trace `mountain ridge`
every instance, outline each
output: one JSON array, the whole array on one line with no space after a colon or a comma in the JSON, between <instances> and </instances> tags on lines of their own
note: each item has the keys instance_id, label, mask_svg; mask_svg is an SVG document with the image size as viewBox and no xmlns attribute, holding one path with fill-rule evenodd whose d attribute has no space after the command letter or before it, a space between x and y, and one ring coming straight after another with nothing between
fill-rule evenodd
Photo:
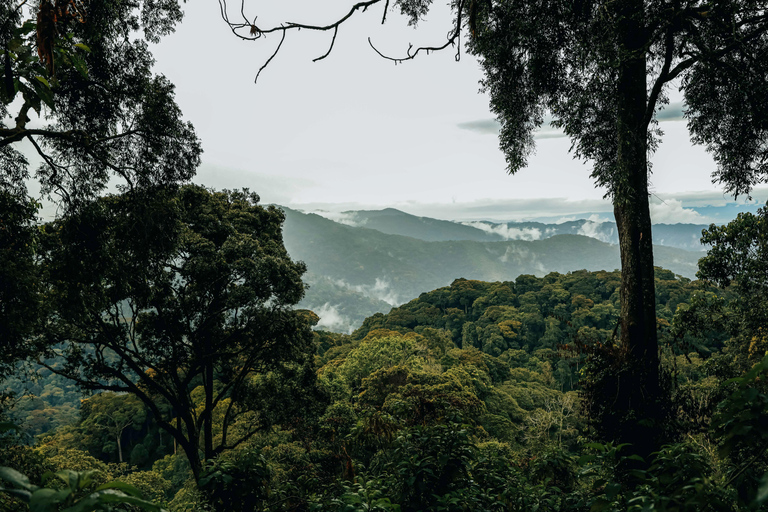
<instances>
[{"instance_id":1,"label":"mountain ridge","mask_svg":"<svg viewBox=\"0 0 768 512\"><path fill-rule=\"evenodd\" d=\"M373 228L339 223L320 215L283 208L285 213L284 242L291 257L305 262L310 270L305 279L310 286L300 307L326 311L326 319L321 318L321 328L349 331L367 316L407 302L423 293L449 284L459 278L492 281L514 280L522 273L541 277L550 272L565 273L578 270L614 270L620 267L619 247L587 236L572 234L557 234L538 240L503 240L491 241L459 240L427 241L408 236L384 233ZM656 246L657 265L689 278L694 276L700 254L674 248ZM335 320L329 324L330 316Z\"/></svg>"}]
</instances>

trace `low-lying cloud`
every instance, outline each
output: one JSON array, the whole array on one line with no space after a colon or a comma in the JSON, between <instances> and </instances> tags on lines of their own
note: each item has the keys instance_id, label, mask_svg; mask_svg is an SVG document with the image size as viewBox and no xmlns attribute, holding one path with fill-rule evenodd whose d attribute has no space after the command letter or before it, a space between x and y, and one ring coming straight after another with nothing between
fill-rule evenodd
<instances>
[{"instance_id":1,"label":"low-lying cloud","mask_svg":"<svg viewBox=\"0 0 768 512\"><path fill-rule=\"evenodd\" d=\"M477 120L459 123L456 126L461 129L471 131L482 134L498 135L502 125L495 119L482 119ZM684 120L684 112L685 106L683 102L675 102L667 105L656 113L656 118L659 122L678 121ZM542 124L534 133L534 139L539 139L560 138L567 136L561 129L552 126L552 117L548 115L544 119Z\"/></svg>"},{"instance_id":2,"label":"low-lying cloud","mask_svg":"<svg viewBox=\"0 0 768 512\"><path fill-rule=\"evenodd\" d=\"M694 210L687 208L683 208L681 200L671 199L667 199L661 202L652 202L650 205L650 211L653 224L700 223L706 223L707 219L699 213Z\"/></svg>"},{"instance_id":3,"label":"low-lying cloud","mask_svg":"<svg viewBox=\"0 0 768 512\"><path fill-rule=\"evenodd\" d=\"M483 134L487 134L498 135L500 128L500 123L494 119L485 119L481 120L458 123L457 127L461 129Z\"/></svg>"},{"instance_id":4,"label":"low-lying cloud","mask_svg":"<svg viewBox=\"0 0 768 512\"><path fill-rule=\"evenodd\" d=\"M541 230L537 228L523 228L511 227L506 224L495 224L477 221L472 221L468 222L462 222L461 224L479 229L488 233L498 235L507 240L525 240L527 241L540 240L542 236Z\"/></svg>"},{"instance_id":5,"label":"low-lying cloud","mask_svg":"<svg viewBox=\"0 0 768 512\"><path fill-rule=\"evenodd\" d=\"M482 119L473 121L463 122L456 125L459 129L470 131L481 134L498 135L500 131L501 127L500 123L495 119ZM539 139L560 138L567 136L561 129L553 127L550 123L551 119L546 118L542 126L535 130L534 135L534 139Z\"/></svg>"},{"instance_id":6,"label":"low-lying cloud","mask_svg":"<svg viewBox=\"0 0 768 512\"><path fill-rule=\"evenodd\" d=\"M357 292L367 297L374 298L382 301L392 306L399 306L402 302L398 294L392 289L389 281L384 278L376 278L373 285L361 284L363 285L352 285L343 279L333 280L337 286L349 289Z\"/></svg>"},{"instance_id":7,"label":"low-lying cloud","mask_svg":"<svg viewBox=\"0 0 768 512\"><path fill-rule=\"evenodd\" d=\"M543 275L546 273L546 269L542 263L538 259L535 254L532 253L526 248L515 245L511 245L506 248L505 253L498 259L503 263L508 263L511 261L521 266L530 266L534 268L534 273L538 275Z\"/></svg>"},{"instance_id":8,"label":"low-lying cloud","mask_svg":"<svg viewBox=\"0 0 768 512\"><path fill-rule=\"evenodd\" d=\"M599 216L593 214L587 219L578 230L577 234L594 238L606 243L612 243L615 230L614 226L607 229L607 227L602 225L607 222L601 220Z\"/></svg>"},{"instance_id":9,"label":"low-lying cloud","mask_svg":"<svg viewBox=\"0 0 768 512\"><path fill-rule=\"evenodd\" d=\"M338 212L323 210L317 210L311 212L332 221L337 222L337 223L354 227L361 227L365 225L368 220L364 218L360 220L355 212Z\"/></svg>"},{"instance_id":10,"label":"low-lying cloud","mask_svg":"<svg viewBox=\"0 0 768 512\"><path fill-rule=\"evenodd\" d=\"M337 306L333 306L328 301L314 311L320 319L316 326L318 328L324 330L329 330L335 332L342 332L351 333L354 329L351 320L339 312Z\"/></svg>"}]
</instances>

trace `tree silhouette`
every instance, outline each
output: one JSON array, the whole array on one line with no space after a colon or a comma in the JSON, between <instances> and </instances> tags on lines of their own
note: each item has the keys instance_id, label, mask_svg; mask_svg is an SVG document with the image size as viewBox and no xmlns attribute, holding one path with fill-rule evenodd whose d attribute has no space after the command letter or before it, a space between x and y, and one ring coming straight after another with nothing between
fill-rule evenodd
<instances>
[{"instance_id":1,"label":"tree silhouette","mask_svg":"<svg viewBox=\"0 0 768 512\"><path fill-rule=\"evenodd\" d=\"M42 336L66 362L62 365L43 364L53 372L76 381L83 389L133 393L156 418L157 424L173 436L184 451L197 479L203 462L252 438L263 426L253 392L255 375L301 360L312 345L307 316L290 309L302 298L304 264L291 261L281 241L282 211L258 206L258 195L242 192L210 192L197 186L186 186L177 191L168 188L100 199L78 213L46 225L44 260L46 291L52 313Z\"/></svg>"}]
</instances>

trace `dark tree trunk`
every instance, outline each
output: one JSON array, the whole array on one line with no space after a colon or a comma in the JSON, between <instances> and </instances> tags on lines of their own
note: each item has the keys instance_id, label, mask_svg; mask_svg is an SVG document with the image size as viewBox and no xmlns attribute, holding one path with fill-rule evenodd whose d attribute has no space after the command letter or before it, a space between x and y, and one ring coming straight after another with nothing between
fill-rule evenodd
<instances>
[{"instance_id":1,"label":"dark tree trunk","mask_svg":"<svg viewBox=\"0 0 768 512\"><path fill-rule=\"evenodd\" d=\"M214 374L212 361L206 364L204 379L205 395L205 410L203 414L204 460L212 459L214 455L213 444L212 420L213 398L214 391L213 387Z\"/></svg>"},{"instance_id":2,"label":"dark tree trunk","mask_svg":"<svg viewBox=\"0 0 768 512\"><path fill-rule=\"evenodd\" d=\"M619 0L619 77L617 95L618 166L614 192L614 211L619 237L622 270L620 336L624 359L620 373L616 393L615 414L623 415L618 441L632 443L637 452L645 456L658 448L658 429L663 418L660 412L661 394L655 306L655 291L651 223L648 199L647 127L644 121L647 104L646 77L646 53L643 0Z\"/></svg>"},{"instance_id":3,"label":"dark tree trunk","mask_svg":"<svg viewBox=\"0 0 768 512\"><path fill-rule=\"evenodd\" d=\"M123 463L123 455L121 442L122 430L121 430L119 434L116 436L116 440L118 448L119 460L120 463Z\"/></svg>"}]
</instances>

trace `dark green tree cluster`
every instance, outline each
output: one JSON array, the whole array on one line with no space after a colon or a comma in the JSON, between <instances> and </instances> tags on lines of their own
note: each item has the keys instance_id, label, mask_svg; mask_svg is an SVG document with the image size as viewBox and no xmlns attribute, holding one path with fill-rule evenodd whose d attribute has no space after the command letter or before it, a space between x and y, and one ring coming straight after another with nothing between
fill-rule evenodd
<instances>
[{"instance_id":1,"label":"dark green tree cluster","mask_svg":"<svg viewBox=\"0 0 768 512\"><path fill-rule=\"evenodd\" d=\"M766 210L704 234L713 249L702 262L700 276L728 288L682 279L653 266L648 202L648 155L658 142L653 120L672 82L683 85L693 137L716 153L719 179L734 193L744 193L765 178L765 8L757 2L666 4L645 0L618 0L605 3L453 2L456 21L449 43L469 29L471 51L480 57L512 173L523 166L546 109L573 140L577 155L594 161L594 177L613 198L622 258L622 272L578 272L489 283L460 279L387 314L371 317L351 336L309 331L318 315L291 308L302 298L304 265L290 260L281 240L282 213L248 192L215 192L187 184L199 162L200 144L173 101L173 86L152 72L148 43L171 31L181 16L177 1L122 1L41 0L0 6L3 71L0 95L0 315L4 374L15 371L15 358L35 358L50 374L65 377L93 395L81 403L77 423L50 431L34 445L5 423L0 427L0 505L5 510L161 510L141 494L174 510L431 510L674 511L765 510L768 496L768 358L766 354ZM62 216L39 228L33 222L38 205L26 196L27 162L16 146L26 140L43 160L35 175L45 193L59 196ZM231 24L254 38L301 28L337 29L349 16L323 28L293 23L263 30L251 23ZM429 11L429 0L393 2L414 23ZM64 403L64 389L40 380L39 401ZM98 197L112 176L121 179L121 194ZM356 3L349 15L378 1Z\"/></svg>"},{"instance_id":2,"label":"dark green tree cluster","mask_svg":"<svg viewBox=\"0 0 768 512\"><path fill-rule=\"evenodd\" d=\"M31 175L28 161L16 146L22 141L30 143L42 161L34 173L44 192L60 195L67 207L92 198L105 188L109 179L115 176L128 188L185 181L193 176L200 159L201 148L191 124L184 121L174 99L174 87L164 76L153 74L149 45L171 32L183 16L178 2L149 0L134 2L119 0L93 2L43 0L31 3L11 0L0 6L0 46L3 52L2 85L0 91L0 185L21 194L26 190L25 182Z\"/></svg>"},{"instance_id":3,"label":"dark green tree cluster","mask_svg":"<svg viewBox=\"0 0 768 512\"><path fill-rule=\"evenodd\" d=\"M402 510L616 510L762 510L761 479L768 469L763 443L766 363L745 345L745 338L727 333L707 320L714 310L699 307L714 301L725 307L717 314L736 320L739 292L681 278L658 268L657 279L660 338L671 344L661 355L673 385L672 443L650 455L642 465L634 447L600 442L594 419L585 415L584 383L595 376L589 348L609 343L615 331L618 272L580 272L520 277L515 282L493 283L458 280L451 286L428 293L388 314L371 317L353 336L316 331L314 361L253 373L249 390L262 427L241 443L205 459L197 476L184 449L174 450L170 436L158 430L159 421L131 394L100 393L84 402L79 423L43 437L35 448L16 449L15 458L29 469L40 468L41 454L50 469L101 470L106 478L117 476L173 510ZM212 429L219 440L227 416L221 407L213 413ZM204 386L198 384L191 394L200 418L205 408ZM225 385L224 373L217 369L215 387ZM120 464L118 442L124 443L126 463Z\"/></svg>"},{"instance_id":4,"label":"dark green tree cluster","mask_svg":"<svg viewBox=\"0 0 768 512\"><path fill-rule=\"evenodd\" d=\"M53 314L40 333L64 361L64 365L45 367L78 383L83 389L127 392L137 397L186 453L195 476L199 476L202 462L245 441L257 431L262 423L253 409L252 375L278 369L284 361L298 362L309 347L310 333L306 319L290 308L303 295L303 264L291 262L280 240L282 216L278 209L258 207L258 195L241 192L212 193L200 187L186 186L177 192L164 189L101 199L73 215L45 226L43 261L49 306ZM125 428L126 423L107 419L102 424L109 430ZM217 433L214 429L214 415L221 415Z\"/></svg>"},{"instance_id":5,"label":"dark green tree cluster","mask_svg":"<svg viewBox=\"0 0 768 512\"><path fill-rule=\"evenodd\" d=\"M191 123L185 122L174 99L174 86L164 77L153 72L149 44L172 31L182 15L178 2L149 0L136 2L123 1L91 2L55 0L24 1L10 0L0 6L0 242L0 346L9 358L4 357L0 373L9 374L14 357L27 355L41 349L30 332L37 320L45 317L36 298L41 277L35 272L35 225L38 203L28 196L27 185L30 179L38 183L42 195L55 198L60 212L74 210L98 196L114 178L120 189L133 190L188 181L195 174L202 150ZM38 167L33 170L21 147L22 142L41 159Z\"/></svg>"}]
</instances>

